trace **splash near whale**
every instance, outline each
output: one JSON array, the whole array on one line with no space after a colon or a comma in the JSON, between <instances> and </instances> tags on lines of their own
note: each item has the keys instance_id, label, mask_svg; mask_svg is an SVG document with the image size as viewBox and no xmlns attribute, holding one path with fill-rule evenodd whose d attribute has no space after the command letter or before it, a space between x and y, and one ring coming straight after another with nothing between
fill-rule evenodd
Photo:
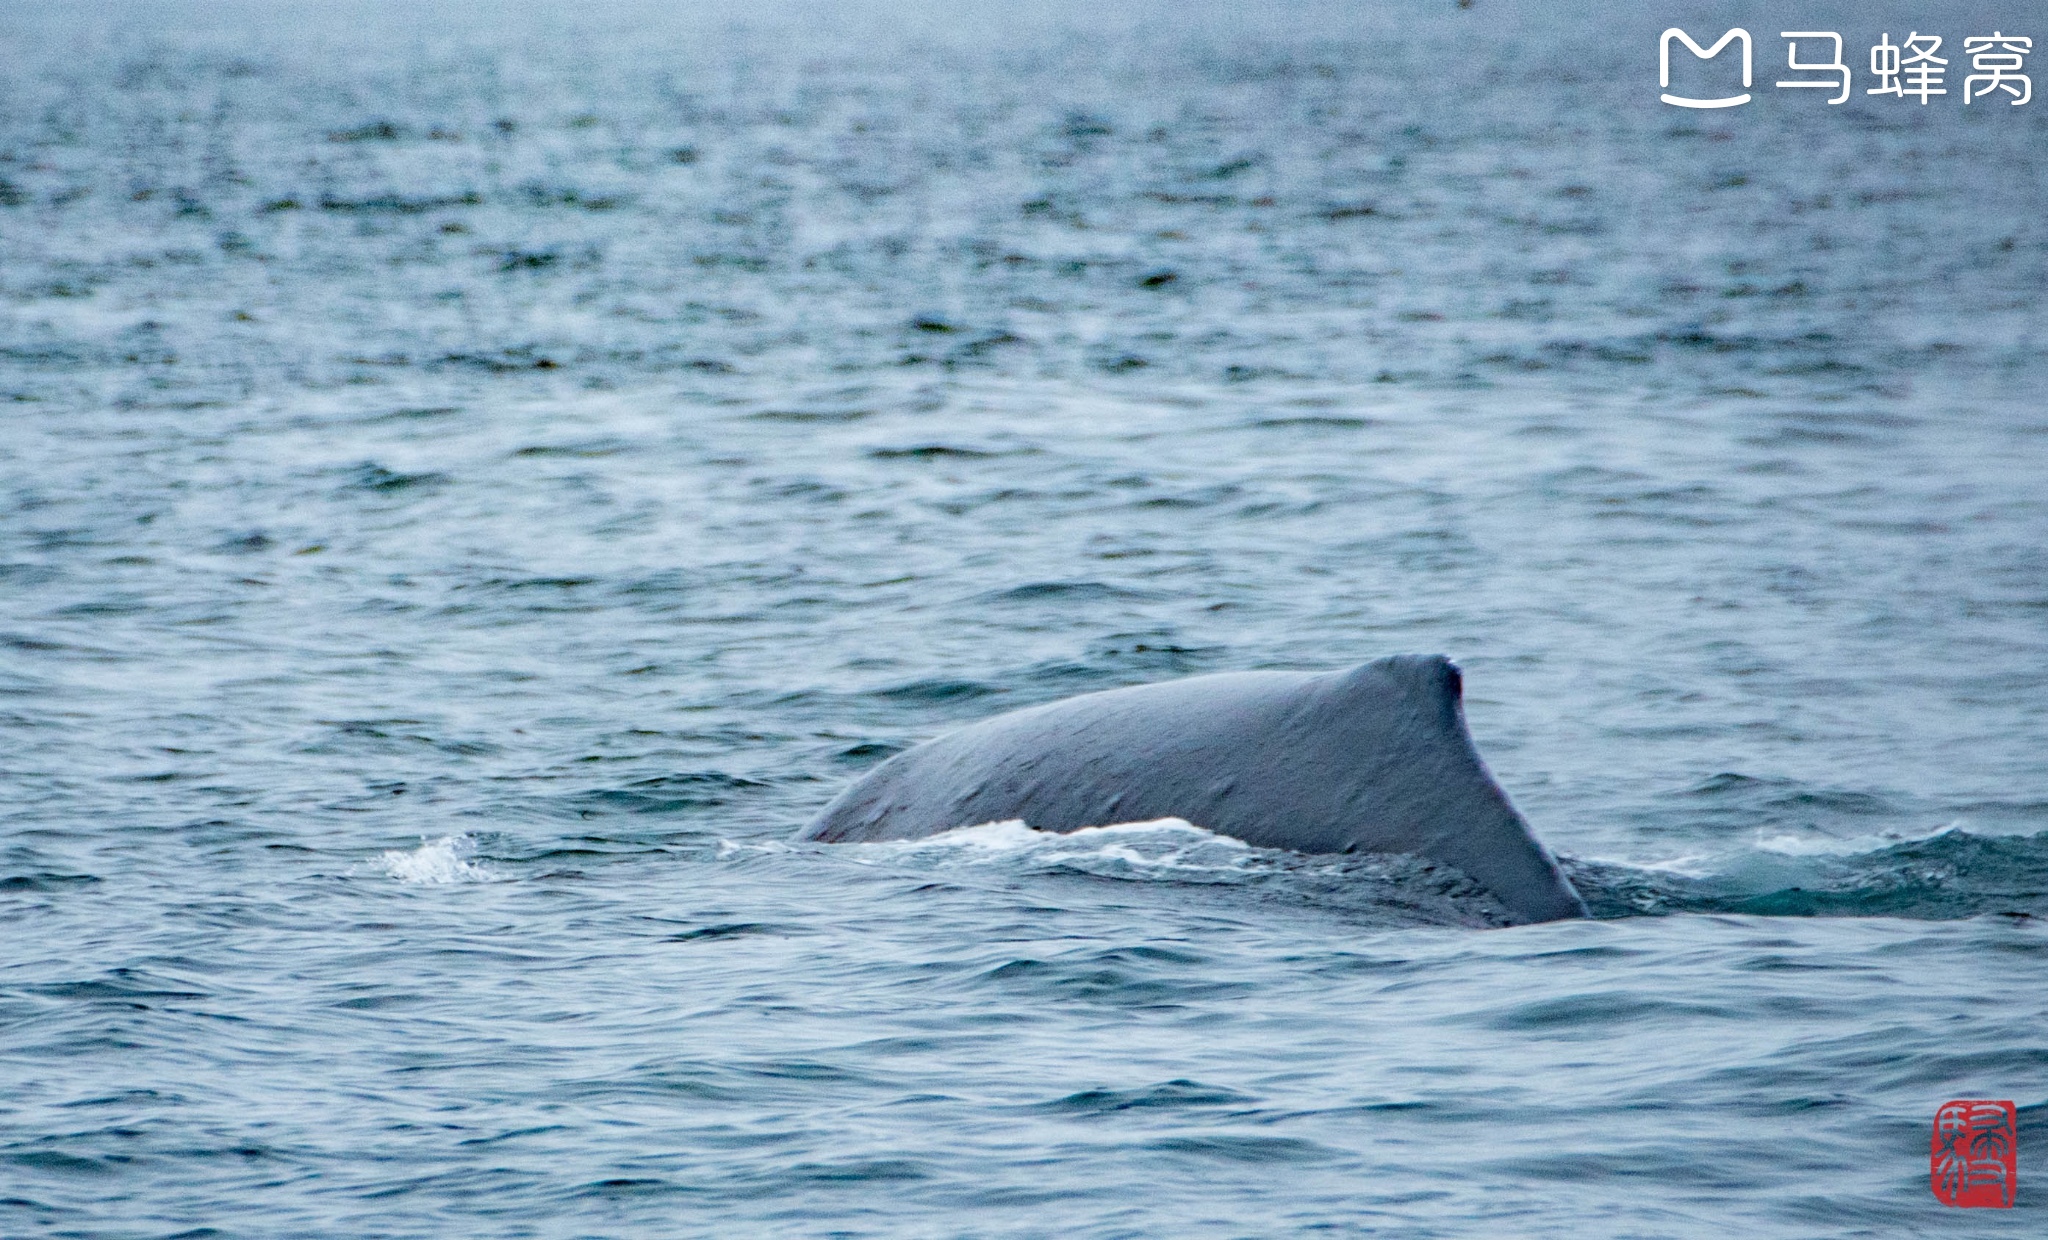
<instances>
[{"instance_id":1,"label":"splash near whale","mask_svg":"<svg viewBox=\"0 0 2048 1240\"><path fill-rule=\"evenodd\" d=\"M1459 670L1442 655L1385 657L1335 673L1263 672L1224 673L1088 694L997 716L896 754L842 792L800 833L800 839L824 842L868 842L917 838L960 827L1020 818L1037 829L1062 833L1116 823L1175 817L1256 846L1312 853L1405 853L1454 867L1483 886L1523 923L1587 916L1586 905L1479 758L1464 721Z\"/></svg>"}]
</instances>

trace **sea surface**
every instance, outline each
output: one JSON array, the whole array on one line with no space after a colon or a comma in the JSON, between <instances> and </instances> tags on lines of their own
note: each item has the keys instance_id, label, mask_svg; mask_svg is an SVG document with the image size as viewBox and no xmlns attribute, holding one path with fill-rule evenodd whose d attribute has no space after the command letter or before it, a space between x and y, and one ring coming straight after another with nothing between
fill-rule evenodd
<instances>
[{"instance_id":1,"label":"sea surface","mask_svg":"<svg viewBox=\"0 0 2048 1240\"><path fill-rule=\"evenodd\" d=\"M2048 21L2039 5L1398 2L1156 5L46 4L0 3L0 1234L9 1237L1863 1237L2043 1235L2048 1199ZM1596 920L1509 929L1455 877L1404 860L1267 853L1174 821L1048 837L1013 822L886 846L793 843L809 815L876 761L967 721L1077 693L1220 670L1342 667L1396 651L1452 655L1479 750L1595 908ZM1948 1098L2012 1099L2020 1108L2017 1208L1955 1211L1929 1194L1929 1126ZM1755 102L1711 113L1657 103L1657 32L1755 33ZM1929 102L1864 95L1868 46L1912 30L1946 35L1951 93ZM1964 36L2032 35L2043 94L1960 103ZM1792 24L1845 33L1856 97L1777 88ZM1680 56L1679 87L1726 68Z\"/></svg>"}]
</instances>

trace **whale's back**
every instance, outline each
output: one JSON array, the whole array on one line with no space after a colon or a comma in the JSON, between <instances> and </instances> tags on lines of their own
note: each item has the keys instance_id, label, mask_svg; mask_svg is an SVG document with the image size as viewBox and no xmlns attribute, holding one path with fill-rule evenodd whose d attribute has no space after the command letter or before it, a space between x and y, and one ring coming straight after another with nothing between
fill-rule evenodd
<instances>
[{"instance_id":1,"label":"whale's back","mask_svg":"<svg viewBox=\"0 0 2048 1240\"><path fill-rule=\"evenodd\" d=\"M1394 656L1338 673L1251 672L1211 675L1095 693L996 716L899 753L840 794L801 833L806 840L850 842L916 838L960 826L1015 819L1050 832L1172 816L1259 846L1314 853L1391 852L1414 854L1458 866L1528 921L1584 915L1584 905L1483 765L1463 723L1460 672L1442 656Z\"/></svg>"}]
</instances>

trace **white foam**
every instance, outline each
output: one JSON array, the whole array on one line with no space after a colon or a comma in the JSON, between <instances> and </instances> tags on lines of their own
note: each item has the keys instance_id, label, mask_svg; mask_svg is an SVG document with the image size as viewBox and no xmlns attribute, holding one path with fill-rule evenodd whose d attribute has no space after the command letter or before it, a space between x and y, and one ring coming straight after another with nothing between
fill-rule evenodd
<instances>
[{"instance_id":1,"label":"white foam","mask_svg":"<svg viewBox=\"0 0 2048 1240\"><path fill-rule=\"evenodd\" d=\"M1813 856L1853 856L1879 852L1908 843L1916 843L1937 838L1963 829L1960 823L1952 822L1920 835L1910 835L1894 832L1859 836L1845 839L1820 836L1805 836L1785 834L1766 835L1759 831L1753 847L1758 851L1796 857Z\"/></svg>"},{"instance_id":2,"label":"white foam","mask_svg":"<svg viewBox=\"0 0 2048 1240\"><path fill-rule=\"evenodd\" d=\"M723 861L739 856L790 853L798 850L785 841L738 841L721 837L717 844L716 859Z\"/></svg>"},{"instance_id":3,"label":"white foam","mask_svg":"<svg viewBox=\"0 0 2048 1240\"><path fill-rule=\"evenodd\" d=\"M1632 869L1669 874L1688 879L1704 879L1715 873L1715 856L1702 852L1694 852L1667 859L1642 861L1638 860L1625 860L1603 857L1587 857L1586 860L1621 866Z\"/></svg>"},{"instance_id":4,"label":"white foam","mask_svg":"<svg viewBox=\"0 0 2048 1240\"><path fill-rule=\"evenodd\" d=\"M1111 877L1170 871L1182 874L1241 870L1258 852L1245 842L1201 828L1177 817L1137 822L1109 824L1062 833L1036 829L1020 819L958 827L924 838L859 846L878 851L854 858L861 864L873 864L893 855L919 857L946 865L1024 862L1027 866L1045 865L1063 869L1081 869Z\"/></svg>"},{"instance_id":5,"label":"white foam","mask_svg":"<svg viewBox=\"0 0 2048 1240\"><path fill-rule=\"evenodd\" d=\"M891 842L883 846L910 852L948 852L974 854L1042 853L1070 857L1083 854L1153 865L1192 849L1244 852L1251 848L1243 842L1205 829L1178 818L1162 819L1087 827L1066 833L1040 830L1019 819L957 827L920 839Z\"/></svg>"},{"instance_id":6,"label":"white foam","mask_svg":"<svg viewBox=\"0 0 2048 1240\"><path fill-rule=\"evenodd\" d=\"M1239 840L1204 829L1182 819L1170 818L1087 827L1061 834L1037 829L1020 819L1015 819L954 828L922 839L902 842L899 846L911 848L966 848L1006 851L1072 844L1091 851L1118 847L1137 842L1178 842L1186 844L1219 844L1237 850L1248 850L1250 846Z\"/></svg>"},{"instance_id":7,"label":"white foam","mask_svg":"<svg viewBox=\"0 0 2048 1240\"><path fill-rule=\"evenodd\" d=\"M492 881L496 876L480 865L467 859L475 848L475 840L466 834L444 836L435 840L422 839L421 845L412 851L392 850L382 853L381 862L391 877L405 883L431 885Z\"/></svg>"}]
</instances>

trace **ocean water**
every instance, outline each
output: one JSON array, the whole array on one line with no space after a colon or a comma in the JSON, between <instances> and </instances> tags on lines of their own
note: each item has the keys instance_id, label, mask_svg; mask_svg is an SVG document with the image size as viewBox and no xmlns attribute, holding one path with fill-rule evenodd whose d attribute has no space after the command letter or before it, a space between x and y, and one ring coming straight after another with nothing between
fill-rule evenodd
<instances>
[{"instance_id":1,"label":"ocean water","mask_svg":"<svg viewBox=\"0 0 2048 1240\"><path fill-rule=\"evenodd\" d=\"M1786 28L1842 30L1855 66L1880 33L1944 32L1956 88L1967 34L2048 34L2036 5L1229 4L901 6L0 6L0 1233L9 1236L2019 1236L2040 1233L2048 1160L2048 101L1901 100L1774 89ZM966 721L1080 692L1225 669L1332 668L1407 650L1456 657L1479 750L1596 909L1595 921L1505 929L1469 884L1411 861L1266 853L1170 820L1053 837L998 823L903 845L794 844L808 815L881 758ZM1953 1211L1928 1192L1928 1129L1950 1097L2020 1105L2018 1207ZM1711 113L1657 103L1656 33L1755 32L1755 104Z\"/></svg>"}]
</instances>

